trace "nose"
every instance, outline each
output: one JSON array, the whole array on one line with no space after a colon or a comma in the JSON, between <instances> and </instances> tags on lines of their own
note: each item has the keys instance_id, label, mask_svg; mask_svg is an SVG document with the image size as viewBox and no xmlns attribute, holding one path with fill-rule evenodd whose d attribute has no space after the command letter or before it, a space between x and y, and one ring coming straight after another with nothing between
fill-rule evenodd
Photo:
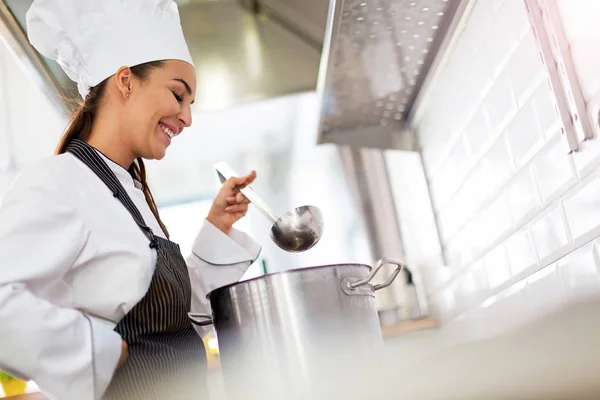
<instances>
[{"instance_id":1,"label":"nose","mask_svg":"<svg viewBox=\"0 0 600 400\"><path fill-rule=\"evenodd\" d=\"M192 121L191 108L189 107L185 107L178 116L179 119L183 125L183 127L188 127L191 125Z\"/></svg>"}]
</instances>

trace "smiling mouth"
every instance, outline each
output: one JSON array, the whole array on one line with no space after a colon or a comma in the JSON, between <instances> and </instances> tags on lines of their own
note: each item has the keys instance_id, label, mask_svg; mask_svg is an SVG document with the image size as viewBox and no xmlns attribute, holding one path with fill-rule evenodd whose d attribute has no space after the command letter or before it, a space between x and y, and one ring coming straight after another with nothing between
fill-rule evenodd
<instances>
[{"instance_id":1,"label":"smiling mouth","mask_svg":"<svg viewBox=\"0 0 600 400\"><path fill-rule=\"evenodd\" d=\"M159 123L159 125L162 131L170 137L168 138L172 138L177 135L175 134L166 126L161 123Z\"/></svg>"}]
</instances>

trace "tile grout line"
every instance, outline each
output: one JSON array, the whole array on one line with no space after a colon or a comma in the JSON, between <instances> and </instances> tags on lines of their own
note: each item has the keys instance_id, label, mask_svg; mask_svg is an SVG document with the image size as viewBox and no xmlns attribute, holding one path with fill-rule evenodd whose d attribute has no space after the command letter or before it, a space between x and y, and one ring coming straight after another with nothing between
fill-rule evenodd
<instances>
[{"instance_id":1,"label":"tile grout line","mask_svg":"<svg viewBox=\"0 0 600 400\"><path fill-rule=\"evenodd\" d=\"M568 196L579 189L582 189L577 187L580 183L596 173L600 172L600 168L593 170L584 176L581 181L577 181L571 186L557 199L553 202L544 206L530 219L525 221L506 233L500 237L484 250L480 252L476 256L460 269L460 273L458 275L454 276L443 284L438 286L429 293L433 294L446 289L454 282L465 275L471 269L470 267L484 258L490 251L504 243L513 235L523 229L531 226L533 222L542 217L546 211L553 207L558 207L564 196ZM537 246L534 246L539 264L544 259L540 259L538 252ZM575 241L571 240L567 247L569 248L573 245L575 245ZM569 223L562 221L567 225ZM561 220L563 217L561 213Z\"/></svg>"},{"instance_id":2,"label":"tile grout line","mask_svg":"<svg viewBox=\"0 0 600 400\"><path fill-rule=\"evenodd\" d=\"M554 260L542 266L537 266L531 269L530 273L517 279L509 285L502 285L492 291L489 296L488 296L478 304L474 304L444 322L449 323L466 314L478 308L489 299L497 296L510 289L512 286L520 284L527 280L534 274L554 264L567 257L572 253L577 251L600 238L600 234L597 237L591 238L583 244L573 248L568 247L568 251ZM598 265L596 265L596 269L598 270Z\"/></svg>"}]
</instances>

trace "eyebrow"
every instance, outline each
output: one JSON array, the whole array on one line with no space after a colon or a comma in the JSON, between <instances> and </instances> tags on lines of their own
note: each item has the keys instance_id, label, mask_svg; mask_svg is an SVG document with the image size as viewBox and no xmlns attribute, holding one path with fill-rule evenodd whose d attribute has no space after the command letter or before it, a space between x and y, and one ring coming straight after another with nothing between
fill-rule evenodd
<instances>
[{"instance_id":1,"label":"eyebrow","mask_svg":"<svg viewBox=\"0 0 600 400\"><path fill-rule=\"evenodd\" d=\"M192 90L189 84L183 79L179 78L175 78L174 80L179 82L183 84L188 95L190 95L192 94ZM194 99L191 103L193 104L194 103Z\"/></svg>"}]
</instances>

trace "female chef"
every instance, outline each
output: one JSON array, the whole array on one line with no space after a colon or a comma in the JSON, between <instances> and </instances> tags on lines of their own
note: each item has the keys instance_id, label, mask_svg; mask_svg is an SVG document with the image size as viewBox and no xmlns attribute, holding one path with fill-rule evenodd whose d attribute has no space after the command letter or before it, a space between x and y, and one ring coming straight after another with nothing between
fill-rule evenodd
<instances>
[{"instance_id":1,"label":"female chef","mask_svg":"<svg viewBox=\"0 0 600 400\"><path fill-rule=\"evenodd\" d=\"M176 398L202 398L199 392L189 393L189 388L202 381L205 356L201 338L189 322L188 311L210 313L206 293L214 288L237 281L257 257L261 247L231 225L246 214L248 203L238 190L255 179L254 173L227 181L217 195L195 241L191 256L185 261L175 243L170 242L149 189L142 159L162 159L168 146L190 125L196 83L194 66L182 32L176 5L172 0L35 0L27 15L29 41L45 56L57 60L68 76L76 82L84 103L72 118L59 145L57 153L24 170L0 203L0 369L26 379L33 379L51 398L81 400L107 398L129 399Z\"/></svg>"}]
</instances>

